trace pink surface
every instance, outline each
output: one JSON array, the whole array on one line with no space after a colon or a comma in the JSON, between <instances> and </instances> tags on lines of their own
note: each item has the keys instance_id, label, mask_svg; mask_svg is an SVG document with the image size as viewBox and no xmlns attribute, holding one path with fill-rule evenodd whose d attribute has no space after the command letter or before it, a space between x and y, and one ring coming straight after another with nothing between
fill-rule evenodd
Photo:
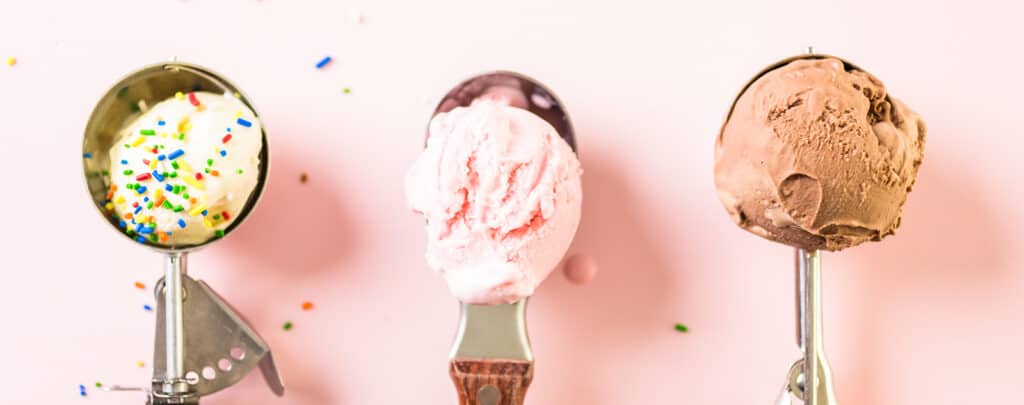
<instances>
[{"instance_id":1,"label":"pink surface","mask_svg":"<svg viewBox=\"0 0 1024 405\"><path fill-rule=\"evenodd\" d=\"M841 403L877 405L1005 403L1024 394L1024 310L1022 201L1019 68L1024 60L1015 39L1024 37L1019 8L990 0L940 6L931 2L765 3L709 2L665 8L658 2L521 1L505 4L499 19L488 2L326 2L298 1L149 2L122 1L0 3L0 57L17 56L16 67L0 66L0 170L7 175L0 210L6 213L0 251L6 278L0 299L0 353L5 404L79 404L77 384L145 384L150 372L134 362L150 359L153 315L140 309L153 298L131 286L136 279L153 285L161 259L109 230L88 202L79 173L80 137L92 104L122 73L175 55L225 73L254 98L270 133L273 163L268 192L249 222L222 242L193 256L191 273L213 285L251 320L273 346L290 392L275 400L256 375L203 404L455 404L445 360L459 310L440 279L425 268L422 218L405 211L402 176L418 153L432 105L454 84L475 72L497 68L517 70L543 80L569 107L579 137L586 197L582 224L572 251L594 255L602 274L584 288L555 276L541 286L530 307L530 331L538 361L530 405L679 403L744 405L772 402L797 351L794 345L791 252L736 229L717 202L711 175L713 141L737 88L764 65L813 44L870 70L927 120L929 132L925 161L899 233L883 242L825 256L827 346ZM91 391L89 402L139 405L140 396ZM336 58L323 72L312 67L326 53ZM367 22L355 25L349 9L360 9ZM689 334L672 330L676 321L690 326ZM313 311L300 310L306 299L317 304Z\"/></svg>"}]
</instances>

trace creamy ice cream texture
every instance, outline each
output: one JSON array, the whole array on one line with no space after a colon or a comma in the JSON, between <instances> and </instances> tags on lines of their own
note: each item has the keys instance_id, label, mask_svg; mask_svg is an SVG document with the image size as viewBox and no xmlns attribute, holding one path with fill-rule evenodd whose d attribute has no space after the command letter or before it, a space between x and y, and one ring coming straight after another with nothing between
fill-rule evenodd
<instances>
[{"instance_id":1,"label":"creamy ice cream texture","mask_svg":"<svg viewBox=\"0 0 1024 405\"><path fill-rule=\"evenodd\" d=\"M926 131L922 119L901 102L889 96L883 83L869 73L846 67L842 61L833 58L796 60L762 75L739 97L716 142L715 159L715 181L720 199L735 222L744 229L770 240L801 248L836 251L893 234L900 224L902 208L915 181L922 158Z\"/></svg>"},{"instance_id":2,"label":"creamy ice cream texture","mask_svg":"<svg viewBox=\"0 0 1024 405\"><path fill-rule=\"evenodd\" d=\"M259 156L263 146L261 126L252 110L234 96L196 92L179 94L157 104L127 125L110 151L110 202L122 228L140 242L169 246L179 246L200 244L222 234L244 207L257 184L259 176Z\"/></svg>"},{"instance_id":3,"label":"creamy ice cream texture","mask_svg":"<svg viewBox=\"0 0 1024 405\"><path fill-rule=\"evenodd\" d=\"M529 111L491 100L479 100L467 107L461 107L436 115L430 123L427 146L407 174L406 191L410 208L425 215L428 242L426 256L428 264L444 276L451 291L460 301L475 304L513 303L530 295L558 264L572 241L580 220L582 195L580 163L572 150L551 125Z\"/></svg>"}]
</instances>

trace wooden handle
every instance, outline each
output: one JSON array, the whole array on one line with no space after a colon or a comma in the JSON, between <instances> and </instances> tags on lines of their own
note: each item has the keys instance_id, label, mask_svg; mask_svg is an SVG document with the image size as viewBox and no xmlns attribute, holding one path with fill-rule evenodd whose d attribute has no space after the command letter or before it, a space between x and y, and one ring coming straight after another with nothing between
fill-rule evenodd
<instances>
[{"instance_id":1,"label":"wooden handle","mask_svg":"<svg viewBox=\"0 0 1024 405\"><path fill-rule=\"evenodd\" d=\"M529 361L482 359L458 359L450 361L450 375L457 389L460 405L522 405L527 390L533 378L533 363Z\"/></svg>"}]
</instances>

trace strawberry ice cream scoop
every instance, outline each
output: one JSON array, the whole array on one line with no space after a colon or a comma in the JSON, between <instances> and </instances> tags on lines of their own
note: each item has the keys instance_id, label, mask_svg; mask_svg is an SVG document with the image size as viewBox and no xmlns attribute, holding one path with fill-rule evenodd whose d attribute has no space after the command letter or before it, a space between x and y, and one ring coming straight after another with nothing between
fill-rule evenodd
<instances>
[{"instance_id":1,"label":"strawberry ice cream scoop","mask_svg":"<svg viewBox=\"0 0 1024 405\"><path fill-rule=\"evenodd\" d=\"M427 263L444 276L451 291L460 301L472 304L491 304L512 303L529 296L557 265L570 245L580 221L582 192L580 163L569 145L550 124L531 112L500 102L485 99L435 116L430 123L427 146L408 173L406 180L406 193L411 209L424 215L427 221Z\"/></svg>"}]
</instances>

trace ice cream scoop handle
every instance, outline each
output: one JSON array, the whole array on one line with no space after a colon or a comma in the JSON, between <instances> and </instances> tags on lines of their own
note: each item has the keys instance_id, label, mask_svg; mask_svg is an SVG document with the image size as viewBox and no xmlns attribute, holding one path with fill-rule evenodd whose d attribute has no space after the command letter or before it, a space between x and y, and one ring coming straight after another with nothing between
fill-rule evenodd
<instances>
[{"instance_id":1,"label":"ice cream scoop handle","mask_svg":"<svg viewBox=\"0 0 1024 405\"><path fill-rule=\"evenodd\" d=\"M490 359L455 359L450 362L450 375L457 389L460 405L522 405L527 390L533 378L533 361Z\"/></svg>"}]
</instances>

